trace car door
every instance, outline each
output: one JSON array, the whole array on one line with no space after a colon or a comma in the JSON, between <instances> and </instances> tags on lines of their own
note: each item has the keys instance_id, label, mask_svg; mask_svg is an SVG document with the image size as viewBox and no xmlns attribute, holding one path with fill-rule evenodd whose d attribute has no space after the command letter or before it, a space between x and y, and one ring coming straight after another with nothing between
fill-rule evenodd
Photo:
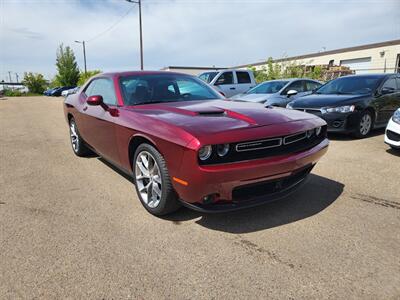
<instances>
[{"instance_id":1,"label":"car door","mask_svg":"<svg viewBox=\"0 0 400 300\"><path fill-rule=\"evenodd\" d=\"M84 114L84 133L88 143L102 156L118 164L119 162L118 148L116 144L115 125L115 119L119 116L113 116L103 107L99 105L95 106L90 106L85 103L83 108ZM86 99L91 96L99 95L103 97L103 102L110 108L117 108L117 99L113 82L110 78L102 77L93 80L85 91L84 95Z\"/></svg>"},{"instance_id":2,"label":"car door","mask_svg":"<svg viewBox=\"0 0 400 300\"><path fill-rule=\"evenodd\" d=\"M377 110L377 116L376 123L377 125L382 124L386 124L395 111L399 107L400 101L400 90L397 85L397 77L393 76L385 80L380 89L377 97L375 103Z\"/></svg>"},{"instance_id":3,"label":"car door","mask_svg":"<svg viewBox=\"0 0 400 300\"><path fill-rule=\"evenodd\" d=\"M237 80L237 86L236 90L237 94L246 92L251 88L253 87L251 80L251 78L249 72L245 71L235 71Z\"/></svg>"},{"instance_id":4,"label":"car door","mask_svg":"<svg viewBox=\"0 0 400 300\"><path fill-rule=\"evenodd\" d=\"M221 73L218 78L216 78L214 85L228 98L238 93L236 89L236 87L234 75L233 71L227 71L222 73Z\"/></svg>"}]
</instances>

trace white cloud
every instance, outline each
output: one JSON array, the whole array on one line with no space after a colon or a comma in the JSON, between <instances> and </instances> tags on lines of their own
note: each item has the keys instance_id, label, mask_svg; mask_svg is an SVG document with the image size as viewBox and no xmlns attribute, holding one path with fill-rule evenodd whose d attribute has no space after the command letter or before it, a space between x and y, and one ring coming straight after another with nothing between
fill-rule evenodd
<instances>
[{"instance_id":1,"label":"white cloud","mask_svg":"<svg viewBox=\"0 0 400 300\"><path fill-rule=\"evenodd\" d=\"M143 0L143 16L145 59L145 68L158 69L166 65L227 66L255 62L268 57L280 57L284 54L294 55L318 51L324 47L331 49L400 38L400 3L396 1L311 1L221 0L217 1L205 0ZM82 47L73 40L87 40L101 33L119 20L133 4L120 0L52 0L2 0L0 6L1 21L0 26L0 79L4 78L8 71L18 72L31 71L44 73L49 77L55 73L55 55L57 47L60 43L72 46L75 51L79 65L83 68ZM87 44L88 69L117 70L137 69L139 65L138 40L138 17L136 7L113 28Z\"/></svg>"}]
</instances>

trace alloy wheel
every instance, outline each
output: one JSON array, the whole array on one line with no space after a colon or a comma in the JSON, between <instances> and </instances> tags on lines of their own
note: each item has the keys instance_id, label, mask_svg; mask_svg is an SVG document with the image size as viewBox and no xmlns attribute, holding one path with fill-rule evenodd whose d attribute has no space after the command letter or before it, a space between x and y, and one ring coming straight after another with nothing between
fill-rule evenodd
<instances>
[{"instance_id":1,"label":"alloy wheel","mask_svg":"<svg viewBox=\"0 0 400 300\"><path fill-rule=\"evenodd\" d=\"M75 121L71 121L70 124L70 134L72 147L75 152L76 152L80 149L78 149L79 145L79 137L77 133Z\"/></svg>"},{"instance_id":2,"label":"alloy wheel","mask_svg":"<svg viewBox=\"0 0 400 300\"><path fill-rule=\"evenodd\" d=\"M162 194L162 183L160 170L158 165L154 157L147 151L143 151L138 154L136 159L135 170L136 182L138 190L143 201L148 207L152 208L156 208L159 204L161 200Z\"/></svg>"},{"instance_id":3,"label":"alloy wheel","mask_svg":"<svg viewBox=\"0 0 400 300\"><path fill-rule=\"evenodd\" d=\"M367 113L363 115L360 121L360 133L364 136L368 134L371 128L372 124L372 120L371 116Z\"/></svg>"}]
</instances>

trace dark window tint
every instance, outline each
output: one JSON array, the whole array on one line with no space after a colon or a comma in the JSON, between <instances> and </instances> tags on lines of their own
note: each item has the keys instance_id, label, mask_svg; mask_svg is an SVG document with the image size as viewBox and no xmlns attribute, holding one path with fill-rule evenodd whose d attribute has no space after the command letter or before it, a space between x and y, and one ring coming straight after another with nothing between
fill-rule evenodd
<instances>
[{"instance_id":1,"label":"dark window tint","mask_svg":"<svg viewBox=\"0 0 400 300\"><path fill-rule=\"evenodd\" d=\"M251 83L250 76L248 72L243 72L237 71L236 73L238 82L239 84L244 83Z\"/></svg>"},{"instance_id":2,"label":"dark window tint","mask_svg":"<svg viewBox=\"0 0 400 300\"><path fill-rule=\"evenodd\" d=\"M370 93L375 90L380 82L381 78L373 76L344 76L346 77L341 77L331 81L320 87L316 92L318 94L366 94Z\"/></svg>"},{"instance_id":3,"label":"dark window tint","mask_svg":"<svg viewBox=\"0 0 400 300\"><path fill-rule=\"evenodd\" d=\"M195 77L182 75L167 74L165 75L154 75L130 76L121 78L120 83L125 105L133 105L154 103L167 102L184 101L203 100L220 99L221 97L214 90L201 80Z\"/></svg>"},{"instance_id":4,"label":"dark window tint","mask_svg":"<svg viewBox=\"0 0 400 300\"><path fill-rule=\"evenodd\" d=\"M297 81L296 81L290 84L285 90L285 94L290 90L295 90L300 93L300 92L304 92L305 90L304 85L304 81L299 80Z\"/></svg>"},{"instance_id":5,"label":"dark window tint","mask_svg":"<svg viewBox=\"0 0 400 300\"><path fill-rule=\"evenodd\" d=\"M104 98L103 99L104 103L111 105L116 105L117 103L113 83L110 79L104 78L100 78L92 81L92 82L85 92L87 96L100 95Z\"/></svg>"},{"instance_id":6,"label":"dark window tint","mask_svg":"<svg viewBox=\"0 0 400 300\"><path fill-rule=\"evenodd\" d=\"M382 89L398 90L397 89L396 79L395 78L391 78L389 79L383 84Z\"/></svg>"},{"instance_id":7,"label":"dark window tint","mask_svg":"<svg viewBox=\"0 0 400 300\"><path fill-rule=\"evenodd\" d=\"M320 87L321 85L321 84L316 82L310 81L306 81L306 89L307 91L311 91L316 89Z\"/></svg>"},{"instance_id":8,"label":"dark window tint","mask_svg":"<svg viewBox=\"0 0 400 300\"><path fill-rule=\"evenodd\" d=\"M215 84L218 85L233 84L233 72L225 72L220 75L220 76L217 80Z\"/></svg>"},{"instance_id":9,"label":"dark window tint","mask_svg":"<svg viewBox=\"0 0 400 300\"><path fill-rule=\"evenodd\" d=\"M198 77L209 84L215 77L218 73L219 72L207 72L202 74Z\"/></svg>"}]
</instances>

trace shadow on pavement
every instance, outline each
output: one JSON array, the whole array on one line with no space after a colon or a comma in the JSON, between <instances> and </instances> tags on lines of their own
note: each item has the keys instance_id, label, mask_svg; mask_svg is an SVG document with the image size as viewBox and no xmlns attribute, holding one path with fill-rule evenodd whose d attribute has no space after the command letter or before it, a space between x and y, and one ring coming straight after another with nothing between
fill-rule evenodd
<instances>
[{"instance_id":1,"label":"shadow on pavement","mask_svg":"<svg viewBox=\"0 0 400 300\"><path fill-rule=\"evenodd\" d=\"M328 138L331 140L344 141L359 140L356 138L349 134L335 133L328 133ZM372 138L377 136L382 135L385 133L385 128L378 128L380 129L376 129L372 130L370 134L365 138L363 139L367 139Z\"/></svg>"},{"instance_id":2,"label":"shadow on pavement","mask_svg":"<svg viewBox=\"0 0 400 300\"><path fill-rule=\"evenodd\" d=\"M179 225L182 221L186 221L199 218L196 223L209 229L238 234L259 231L295 222L312 216L320 212L329 206L340 196L343 191L344 185L340 183L314 174L310 174L305 184L300 188L288 197L277 201L256 207L228 213L210 214L200 213L183 207L174 213L163 217L164 220L172 221L175 224ZM123 177L127 180L133 183L133 178L99 156L98 159Z\"/></svg>"},{"instance_id":3,"label":"shadow on pavement","mask_svg":"<svg viewBox=\"0 0 400 300\"><path fill-rule=\"evenodd\" d=\"M252 208L231 213L211 214L203 214L183 208L171 215L165 217L164 219L173 221L179 225L179 222L201 217L196 223L207 228L215 230L238 234L259 231L295 222L312 216L322 211L335 201L339 197L343 191L344 185L340 183L317 175L311 174L305 184L297 191L292 194L287 198L279 200L275 202Z\"/></svg>"},{"instance_id":4,"label":"shadow on pavement","mask_svg":"<svg viewBox=\"0 0 400 300\"><path fill-rule=\"evenodd\" d=\"M394 149L390 148L386 150L386 152L395 156L399 156L400 158L400 149Z\"/></svg>"}]
</instances>

